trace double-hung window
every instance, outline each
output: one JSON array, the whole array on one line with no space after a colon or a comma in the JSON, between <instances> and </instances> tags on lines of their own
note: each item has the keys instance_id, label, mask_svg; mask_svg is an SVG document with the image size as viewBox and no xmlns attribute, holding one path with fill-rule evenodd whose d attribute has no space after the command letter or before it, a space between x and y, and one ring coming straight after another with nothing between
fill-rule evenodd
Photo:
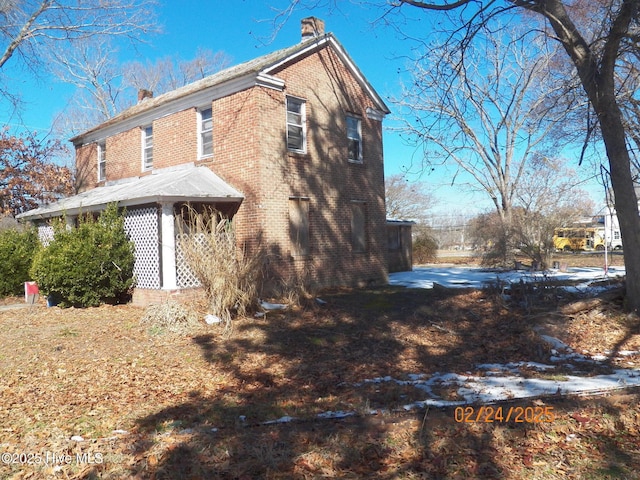
<instances>
[{"instance_id":1,"label":"double-hung window","mask_svg":"<svg viewBox=\"0 0 640 480\"><path fill-rule=\"evenodd\" d=\"M145 171L153 169L153 128L150 124L149 126L143 128L142 133L142 144L143 148L142 157L142 170Z\"/></svg>"},{"instance_id":2,"label":"double-hung window","mask_svg":"<svg viewBox=\"0 0 640 480\"><path fill-rule=\"evenodd\" d=\"M355 162L361 163L363 161L362 150L361 121L361 119L350 115L346 117L348 146L348 161Z\"/></svg>"},{"instance_id":3,"label":"double-hung window","mask_svg":"<svg viewBox=\"0 0 640 480\"><path fill-rule=\"evenodd\" d=\"M97 174L98 182L106 181L106 142L102 142L97 144Z\"/></svg>"},{"instance_id":4,"label":"double-hung window","mask_svg":"<svg viewBox=\"0 0 640 480\"><path fill-rule=\"evenodd\" d=\"M305 107L305 101L294 97L286 97L287 113L287 146L288 150L302 153L306 153L306 130Z\"/></svg>"},{"instance_id":5,"label":"double-hung window","mask_svg":"<svg viewBox=\"0 0 640 480\"><path fill-rule=\"evenodd\" d=\"M208 108L199 110L199 155L201 158L213 155L213 131L212 108Z\"/></svg>"}]
</instances>

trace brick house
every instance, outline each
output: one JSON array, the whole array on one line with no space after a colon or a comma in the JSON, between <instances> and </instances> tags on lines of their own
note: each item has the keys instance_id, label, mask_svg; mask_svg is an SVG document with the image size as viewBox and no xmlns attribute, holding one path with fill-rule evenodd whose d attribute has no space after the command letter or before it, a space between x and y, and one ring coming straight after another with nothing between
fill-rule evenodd
<instances>
[{"instance_id":1,"label":"brick house","mask_svg":"<svg viewBox=\"0 0 640 480\"><path fill-rule=\"evenodd\" d=\"M147 303L198 285L181 258L179 244L176 240L175 218L183 204L209 204L232 217L238 239L249 251L266 250L271 278L281 281L303 281L313 287L385 283L387 279L387 231L385 213L382 132L382 120L390 111L333 35L324 31L324 21L311 17L302 20L302 42L227 69L179 89L154 97L151 92L140 91L138 104L72 139L75 149L79 194L21 215L23 219L39 222L42 238L52 233L46 219L64 214L69 218L86 211L98 211L114 201L127 208L126 227L136 247L136 289L133 302Z\"/></svg>"}]
</instances>

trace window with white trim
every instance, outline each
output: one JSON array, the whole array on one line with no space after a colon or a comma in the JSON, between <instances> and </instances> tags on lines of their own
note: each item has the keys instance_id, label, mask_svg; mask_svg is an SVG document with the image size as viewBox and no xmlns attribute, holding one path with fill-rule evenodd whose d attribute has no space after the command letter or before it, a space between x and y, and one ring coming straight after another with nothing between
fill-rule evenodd
<instances>
[{"instance_id":1,"label":"window with white trim","mask_svg":"<svg viewBox=\"0 0 640 480\"><path fill-rule=\"evenodd\" d=\"M152 125L148 125L142 129L142 144L143 148L142 157L142 170L145 171L153 169L153 129Z\"/></svg>"},{"instance_id":2,"label":"window with white trim","mask_svg":"<svg viewBox=\"0 0 640 480\"><path fill-rule=\"evenodd\" d=\"M213 155L213 131L212 108L205 108L198 111L199 117L199 157L201 158L211 156Z\"/></svg>"},{"instance_id":3,"label":"window with white trim","mask_svg":"<svg viewBox=\"0 0 640 480\"><path fill-rule=\"evenodd\" d=\"M309 255L309 198L299 197L291 197L289 200L289 231L292 255L296 256L304 256Z\"/></svg>"},{"instance_id":4,"label":"window with white trim","mask_svg":"<svg viewBox=\"0 0 640 480\"><path fill-rule=\"evenodd\" d=\"M302 153L306 152L306 126L305 109L306 105L304 100L293 97L286 97L287 113L287 146L288 150Z\"/></svg>"},{"instance_id":5,"label":"window with white trim","mask_svg":"<svg viewBox=\"0 0 640 480\"><path fill-rule=\"evenodd\" d=\"M102 142L97 144L97 176L98 182L106 181L106 142Z\"/></svg>"},{"instance_id":6,"label":"window with white trim","mask_svg":"<svg viewBox=\"0 0 640 480\"><path fill-rule=\"evenodd\" d=\"M361 123L361 119L352 115L348 115L346 118L347 129L348 149L348 161L355 162L361 163L363 161L362 150Z\"/></svg>"}]
</instances>

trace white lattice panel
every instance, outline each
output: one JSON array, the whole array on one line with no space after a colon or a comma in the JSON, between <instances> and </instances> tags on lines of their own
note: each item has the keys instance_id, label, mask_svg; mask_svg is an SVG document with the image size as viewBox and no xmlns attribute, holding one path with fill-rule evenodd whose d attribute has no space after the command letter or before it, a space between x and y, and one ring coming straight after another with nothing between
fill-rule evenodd
<instances>
[{"instance_id":1,"label":"white lattice panel","mask_svg":"<svg viewBox=\"0 0 640 480\"><path fill-rule=\"evenodd\" d=\"M51 241L54 237L54 230L52 226L44 224L38 226L38 235L39 239L43 246L48 246Z\"/></svg>"},{"instance_id":2,"label":"white lattice panel","mask_svg":"<svg viewBox=\"0 0 640 480\"><path fill-rule=\"evenodd\" d=\"M135 255L134 274L136 278L136 286L142 288L159 288L161 287L158 216L158 210L156 206L149 207L128 209L125 216L125 229L135 246Z\"/></svg>"},{"instance_id":3,"label":"white lattice panel","mask_svg":"<svg viewBox=\"0 0 640 480\"><path fill-rule=\"evenodd\" d=\"M197 287L201 286L200 282L189 266L187 260L186 260L183 246L184 242L190 235L187 234L178 234L176 237L176 265L177 285L182 288ZM191 236L197 240L200 245L205 246L207 243L207 239L205 235L200 234L198 235L191 235Z\"/></svg>"}]
</instances>

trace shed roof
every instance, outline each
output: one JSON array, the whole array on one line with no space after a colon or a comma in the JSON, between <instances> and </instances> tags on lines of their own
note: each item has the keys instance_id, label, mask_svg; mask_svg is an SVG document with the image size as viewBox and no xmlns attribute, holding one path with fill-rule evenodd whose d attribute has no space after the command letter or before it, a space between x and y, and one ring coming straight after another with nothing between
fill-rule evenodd
<instances>
[{"instance_id":1,"label":"shed roof","mask_svg":"<svg viewBox=\"0 0 640 480\"><path fill-rule=\"evenodd\" d=\"M31 220L55 217L65 214L74 215L85 212L99 211L109 204L115 202L120 206L129 206L163 202L241 202L244 198L243 194L225 182L207 167L190 165L186 167L156 170L152 174L141 177L135 177L93 189L58 201L18 215L17 218Z\"/></svg>"}]
</instances>

